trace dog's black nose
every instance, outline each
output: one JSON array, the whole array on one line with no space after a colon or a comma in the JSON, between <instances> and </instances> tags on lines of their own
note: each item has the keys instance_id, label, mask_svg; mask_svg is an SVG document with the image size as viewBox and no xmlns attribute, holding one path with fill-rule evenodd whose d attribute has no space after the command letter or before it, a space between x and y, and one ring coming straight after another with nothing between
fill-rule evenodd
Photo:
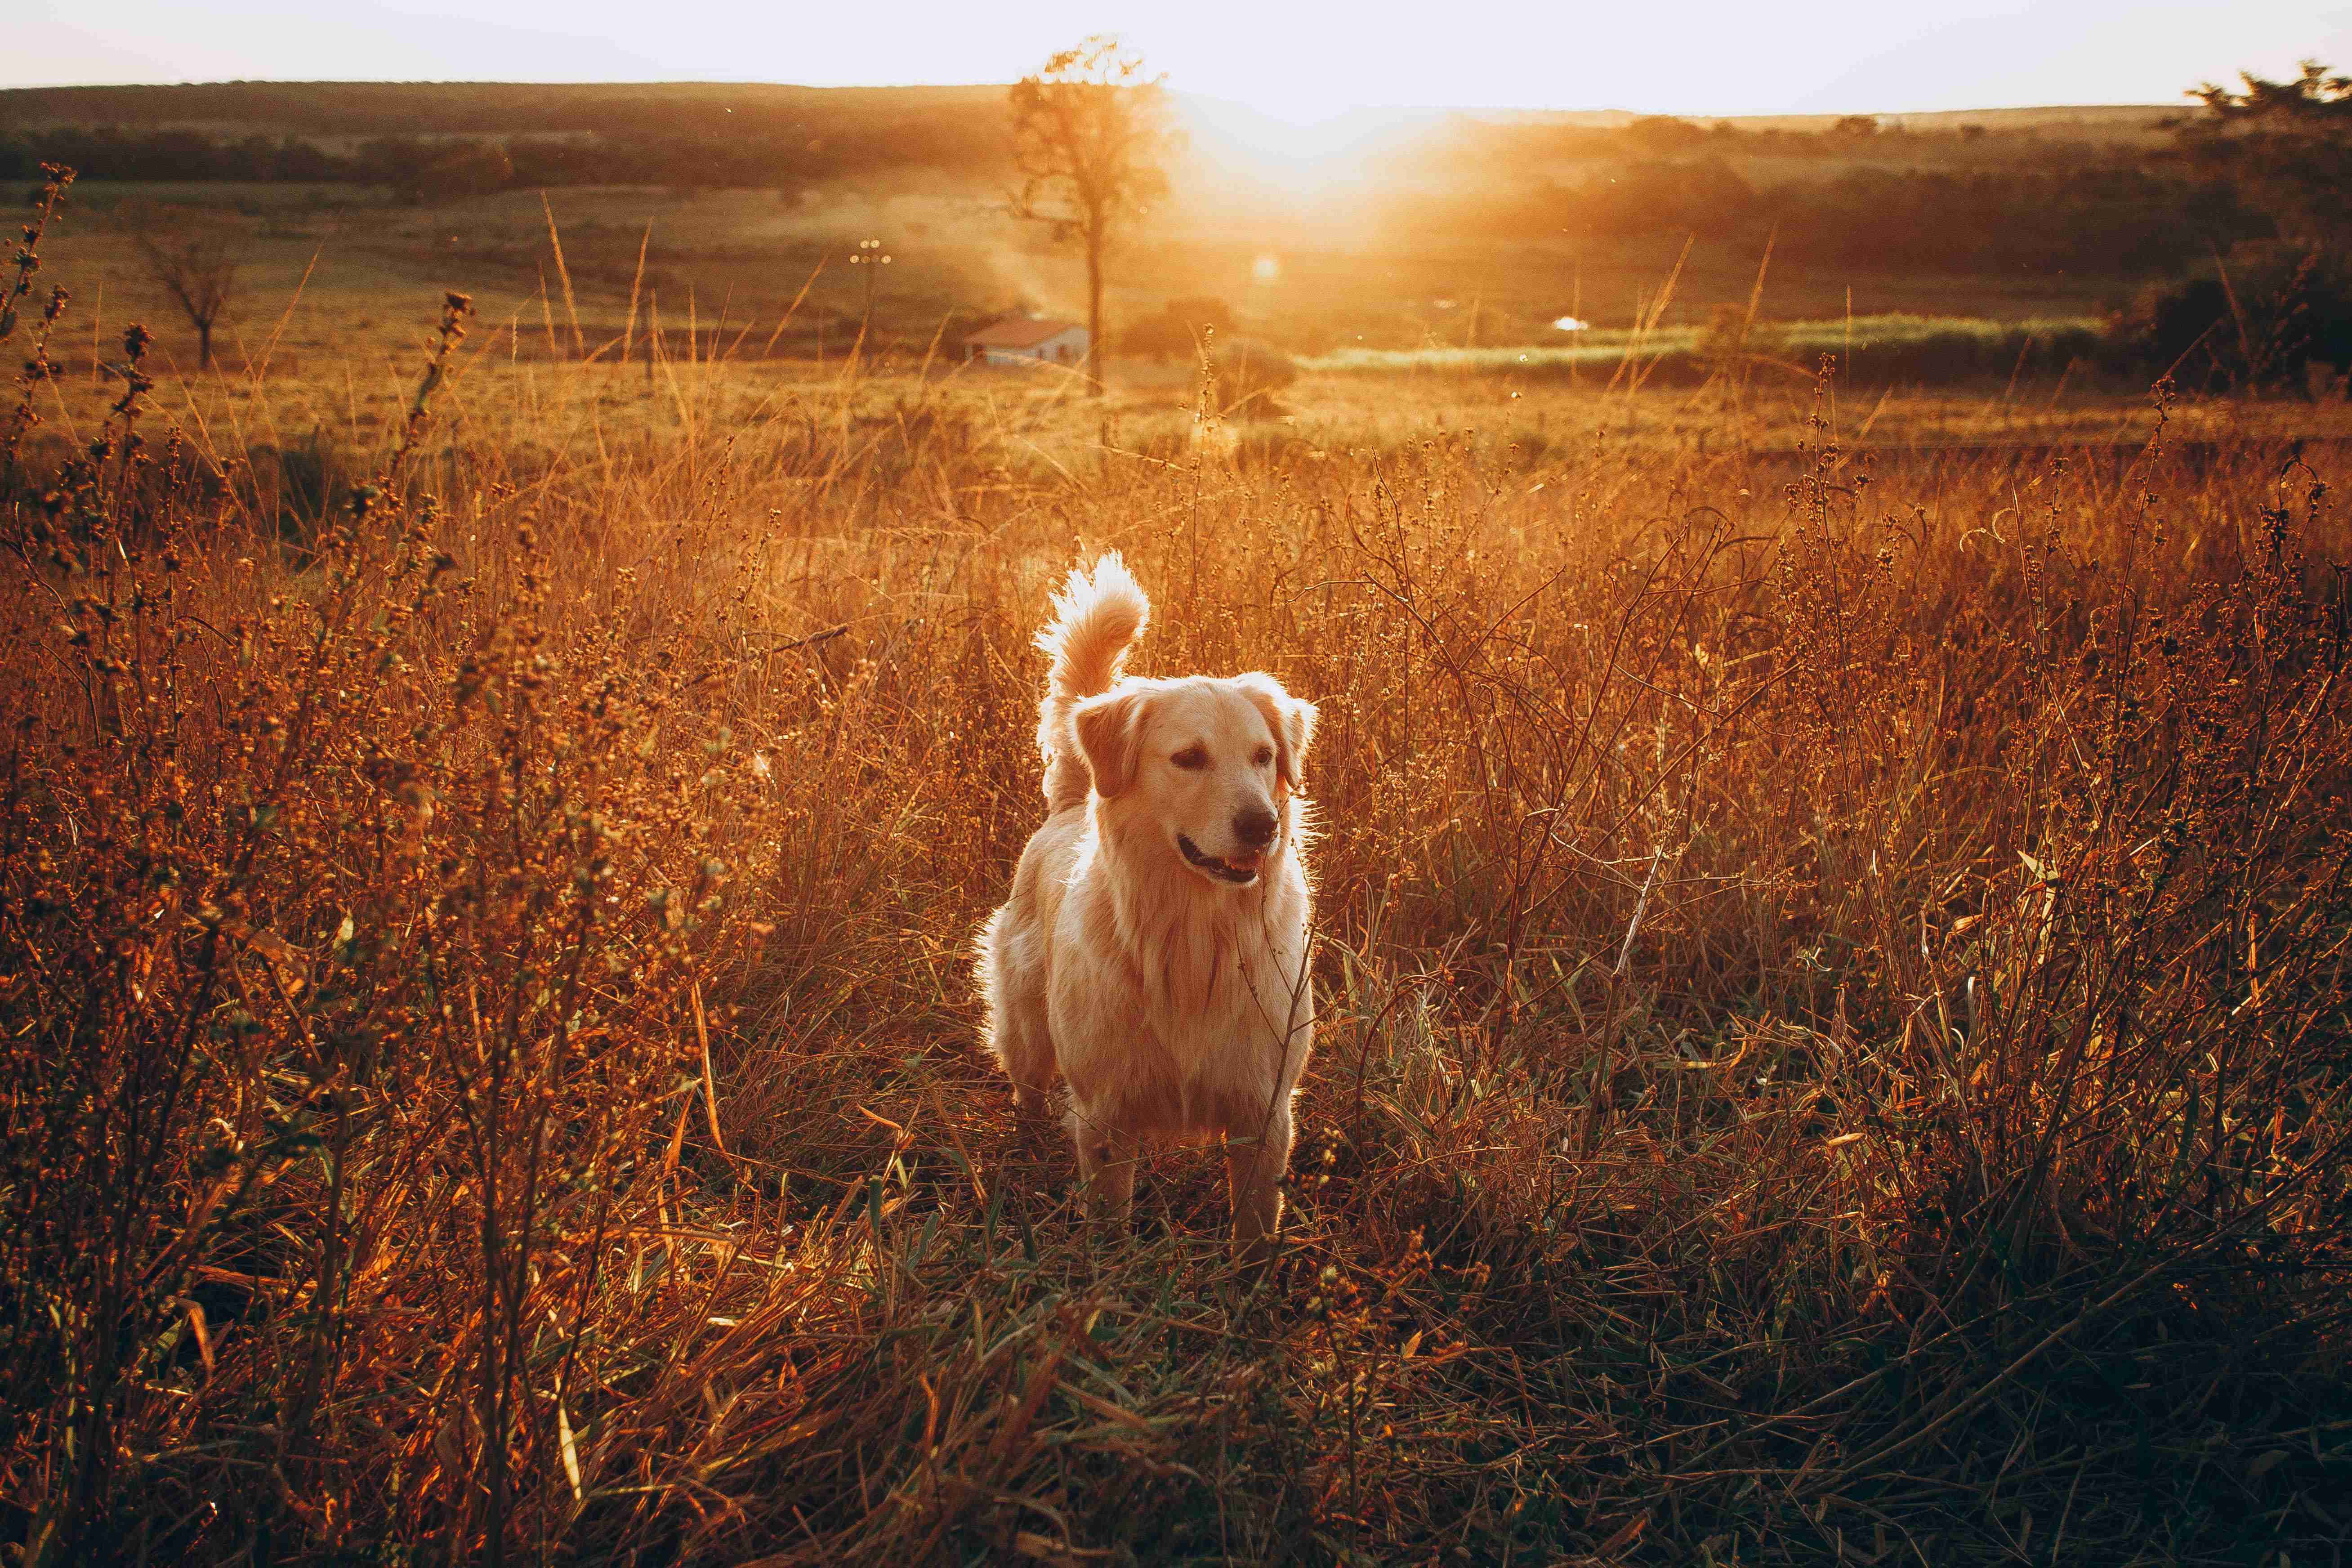
<instances>
[{"instance_id":1,"label":"dog's black nose","mask_svg":"<svg viewBox=\"0 0 2352 1568\"><path fill-rule=\"evenodd\" d=\"M1273 842L1278 824L1274 813L1263 807L1251 807L1236 814L1234 822L1234 832L1243 842L1254 849L1264 850Z\"/></svg>"}]
</instances>

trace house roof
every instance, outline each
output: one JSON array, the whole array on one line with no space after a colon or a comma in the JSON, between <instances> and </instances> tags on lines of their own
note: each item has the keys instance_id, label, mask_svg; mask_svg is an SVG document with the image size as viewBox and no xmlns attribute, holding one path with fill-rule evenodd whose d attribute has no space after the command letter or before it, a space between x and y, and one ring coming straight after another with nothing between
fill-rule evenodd
<instances>
[{"instance_id":1,"label":"house roof","mask_svg":"<svg viewBox=\"0 0 2352 1568\"><path fill-rule=\"evenodd\" d=\"M983 347L1030 348L1069 331L1084 330L1078 324L1062 321L1016 318L996 322L967 335L962 341L967 344Z\"/></svg>"}]
</instances>

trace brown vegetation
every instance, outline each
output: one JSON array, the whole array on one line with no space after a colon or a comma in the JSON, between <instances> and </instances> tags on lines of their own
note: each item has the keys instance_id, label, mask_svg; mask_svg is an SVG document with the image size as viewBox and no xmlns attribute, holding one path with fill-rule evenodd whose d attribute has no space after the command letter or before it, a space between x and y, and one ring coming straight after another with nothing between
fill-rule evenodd
<instances>
[{"instance_id":1,"label":"brown vegetation","mask_svg":"<svg viewBox=\"0 0 2352 1568\"><path fill-rule=\"evenodd\" d=\"M1712 455L1603 438L1507 461L1467 437L1022 466L909 384L890 418L853 420L847 383L768 390L760 410L572 445L463 396L460 295L394 435L322 526L262 503L239 453L159 422L138 329L107 428L35 453L55 321L22 291L9 351L29 363L0 478L6 736L0 841L0 1534L36 1562L666 1561L2310 1562L2344 1537L2352 1100L2342 969L2352 917L2345 539L2317 458L2247 438L2189 451L1847 451L1823 399L1801 452ZM1014 1136L1006 1086L976 1056L965 951L1035 815L1032 629L1062 569L1116 544L1159 601L1144 670L1266 668L1318 702L1321 1051L1302 1102L1287 1257L1255 1289L1226 1264L1208 1162L1165 1157L1130 1235L1075 1218L1066 1156Z\"/></svg>"}]
</instances>

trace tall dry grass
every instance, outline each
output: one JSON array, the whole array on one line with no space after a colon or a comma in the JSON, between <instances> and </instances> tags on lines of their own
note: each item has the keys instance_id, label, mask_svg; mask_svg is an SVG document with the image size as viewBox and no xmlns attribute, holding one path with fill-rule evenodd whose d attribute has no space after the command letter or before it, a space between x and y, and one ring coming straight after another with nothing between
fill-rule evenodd
<instances>
[{"instance_id":1,"label":"tall dry grass","mask_svg":"<svg viewBox=\"0 0 2352 1568\"><path fill-rule=\"evenodd\" d=\"M2316 1562L2345 1539L2352 1087L2341 972L2347 932L2345 536L2315 468L2265 445L2062 460L1841 451L1825 416L1800 452L1705 458L1612 443L1501 465L1470 441L1027 468L919 387L882 421L817 388L749 420L680 416L673 432L561 458L462 395L467 302L454 296L401 432L324 527L293 526L232 451L160 427L138 360L102 438L60 452L36 433L47 320L27 306L9 343L31 361L5 462L6 790L0 796L0 1533L23 1561ZM1004 1087L975 1055L965 951L1036 816L1030 634L1062 569L1116 544L1158 600L1149 669L1268 668L1317 700L1321 1048L1302 1103L1287 1256L1259 1283L1230 1272L1213 1172L1193 1154L1158 1160L1129 1234L1077 1219L1066 1152L1017 1139Z\"/></svg>"}]
</instances>

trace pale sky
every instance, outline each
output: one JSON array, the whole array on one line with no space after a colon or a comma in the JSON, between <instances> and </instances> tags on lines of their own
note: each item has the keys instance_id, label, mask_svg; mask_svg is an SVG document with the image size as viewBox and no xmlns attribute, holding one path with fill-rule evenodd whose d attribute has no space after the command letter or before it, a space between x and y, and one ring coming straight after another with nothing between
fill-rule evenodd
<instances>
[{"instance_id":1,"label":"pale sky","mask_svg":"<svg viewBox=\"0 0 2352 1568\"><path fill-rule=\"evenodd\" d=\"M1956 0L1928 5L1850 0L1768 6L1750 0L1688 0L1684 4L1289 4L1280 0L837 0L745 4L689 0L16 0L0 37L0 86L251 79L752 80L831 85L1008 81L1088 32L1121 32L1181 89L1234 100L1290 120L1316 121L1354 105L1615 109L1696 114L1893 111L2066 104L2176 102L2199 79L2287 75L2306 56L2352 68L2352 2L2246 0L2193 5L2105 0Z\"/></svg>"}]
</instances>

